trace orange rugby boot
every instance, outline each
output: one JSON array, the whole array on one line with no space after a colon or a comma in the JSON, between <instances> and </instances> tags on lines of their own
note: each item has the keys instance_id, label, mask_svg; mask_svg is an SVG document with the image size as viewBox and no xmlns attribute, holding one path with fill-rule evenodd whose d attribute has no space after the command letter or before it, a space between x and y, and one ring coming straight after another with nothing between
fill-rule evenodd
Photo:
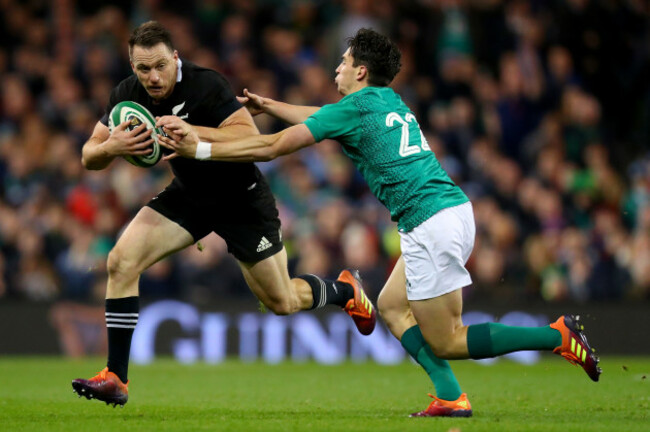
<instances>
[{"instance_id":1,"label":"orange rugby boot","mask_svg":"<svg viewBox=\"0 0 650 432\"><path fill-rule=\"evenodd\" d=\"M106 402L106 404L113 404L113 408L117 405L123 406L128 400L128 383L123 383L115 373L109 371L106 367L94 377L89 379L76 379L72 381L73 391L81 397L84 396L88 399L95 399Z\"/></svg>"},{"instance_id":2,"label":"orange rugby boot","mask_svg":"<svg viewBox=\"0 0 650 432\"><path fill-rule=\"evenodd\" d=\"M472 417L472 409L466 393L462 393L458 399L454 401L448 401L440 399L430 394L428 395L434 399L425 410L411 414L410 417Z\"/></svg>"},{"instance_id":3,"label":"orange rugby boot","mask_svg":"<svg viewBox=\"0 0 650 432\"><path fill-rule=\"evenodd\" d=\"M352 286L354 291L354 297L348 301L344 309L347 314L351 316L359 332L364 335L368 335L372 333L376 324L376 310L366 295L361 284L361 278L358 271L346 269L341 272L337 281L346 283Z\"/></svg>"},{"instance_id":4,"label":"orange rugby boot","mask_svg":"<svg viewBox=\"0 0 650 432\"><path fill-rule=\"evenodd\" d=\"M591 348L583 331L584 327L580 322L580 317L572 315L563 315L555 322L549 325L550 327L559 331L562 336L562 344L554 349L553 353L560 355L572 364L581 366L593 381L598 381L602 370L598 367L599 359L595 354L595 350Z\"/></svg>"}]
</instances>

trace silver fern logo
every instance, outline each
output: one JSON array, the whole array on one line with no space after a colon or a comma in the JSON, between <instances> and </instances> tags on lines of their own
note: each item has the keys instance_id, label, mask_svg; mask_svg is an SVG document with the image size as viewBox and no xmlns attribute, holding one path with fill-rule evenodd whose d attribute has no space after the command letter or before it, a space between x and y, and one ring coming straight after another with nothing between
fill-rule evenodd
<instances>
[{"instance_id":1,"label":"silver fern logo","mask_svg":"<svg viewBox=\"0 0 650 432\"><path fill-rule=\"evenodd\" d=\"M172 110L172 114L176 116L177 116L180 111L184 108L186 102L185 101L180 104L173 107ZM189 117L189 114L188 115L187 113L178 117L181 119L185 119Z\"/></svg>"}]
</instances>

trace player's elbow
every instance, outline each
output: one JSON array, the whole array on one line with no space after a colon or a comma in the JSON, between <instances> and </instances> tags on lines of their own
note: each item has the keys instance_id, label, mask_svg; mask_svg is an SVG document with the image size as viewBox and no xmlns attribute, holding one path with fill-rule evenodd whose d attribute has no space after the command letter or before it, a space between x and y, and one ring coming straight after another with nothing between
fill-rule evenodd
<instances>
[{"instance_id":1,"label":"player's elbow","mask_svg":"<svg viewBox=\"0 0 650 432\"><path fill-rule=\"evenodd\" d=\"M95 170L97 169L93 163L87 158L83 156L82 155L81 162L82 166L87 170Z\"/></svg>"},{"instance_id":2,"label":"player's elbow","mask_svg":"<svg viewBox=\"0 0 650 432\"><path fill-rule=\"evenodd\" d=\"M87 170L100 170L106 167L108 165L105 163L101 163L95 160L82 156L81 161L82 166Z\"/></svg>"}]
</instances>

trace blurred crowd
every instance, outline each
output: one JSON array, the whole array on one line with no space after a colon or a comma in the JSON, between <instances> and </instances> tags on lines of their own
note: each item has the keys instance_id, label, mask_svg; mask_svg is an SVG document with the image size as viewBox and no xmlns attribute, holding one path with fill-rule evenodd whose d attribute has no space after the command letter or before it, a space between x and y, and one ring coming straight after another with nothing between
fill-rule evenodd
<instances>
[{"instance_id":1,"label":"blurred crowd","mask_svg":"<svg viewBox=\"0 0 650 432\"><path fill-rule=\"evenodd\" d=\"M119 159L104 171L84 171L79 151L103 113L112 87L130 74L126 41L135 25L154 18L171 30L180 58L222 71L239 95L244 88L268 97L303 105L321 105L339 100L333 80L346 40L361 27L371 27L391 36L402 48L402 70L392 85L416 114L426 139L448 173L472 198L477 224L476 246L468 265L475 283L466 293L468 299L510 301L650 300L650 7L645 0L215 0L180 2L151 0L77 2L69 0L0 0L0 299L59 300L100 304L104 294L106 256L123 228L143 204L168 184L171 172L165 161L150 169L137 168ZM277 197L292 274L311 273L334 278L342 267L358 268L375 298L399 254L399 238L395 227L336 142L326 141L296 154L260 165ZM195 301L251 296L222 239L212 234L196 245L151 267L141 279L142 298L171 297ZM255 117L261 132L274 132L285 126L267 116Z\"/></svg>"}]
</instances>

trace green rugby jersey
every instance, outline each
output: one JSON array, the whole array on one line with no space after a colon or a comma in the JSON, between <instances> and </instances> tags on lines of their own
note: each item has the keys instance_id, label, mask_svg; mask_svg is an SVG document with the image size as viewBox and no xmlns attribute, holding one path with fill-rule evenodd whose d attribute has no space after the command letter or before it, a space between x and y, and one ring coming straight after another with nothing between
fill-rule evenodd
<instances>
[{"instance_id":1,"label":"green rugby jersey","mask_svg":"<svg viewBox=\"0 0 650 432\"><path fill-rule=\"evenodd\" d=\"M341 143L344 151L360 171L374 194L390 211L392 220L396 222L400 231L409 232L440 210L468 202L467 196L447 175L430 149L413 114L398 95L390 87L366 87L346 96L337 103L324 106L304 122L318 142L325 139L335 139Z\"/></svg>"}]
</instances>

